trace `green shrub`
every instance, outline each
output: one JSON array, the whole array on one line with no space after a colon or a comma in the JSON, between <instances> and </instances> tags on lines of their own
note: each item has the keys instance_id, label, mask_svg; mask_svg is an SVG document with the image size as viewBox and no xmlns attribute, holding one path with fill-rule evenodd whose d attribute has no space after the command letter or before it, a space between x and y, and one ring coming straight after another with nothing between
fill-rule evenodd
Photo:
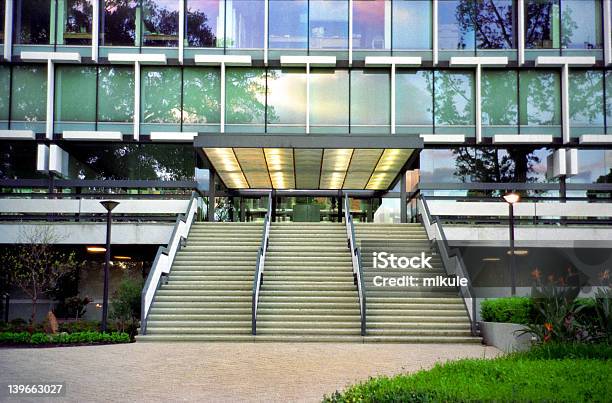
<instances>
[{"instance_id":1,"label":"green shrub","mask_svg":"<svg viewBox=\"0 0 612 403\"><path fill-rule=\"evenodd\" d=\"M534 305L532 300L527 297L510 297L508 298L502 298L483 301L481 305L481 316L483 321L492 322L526 324L532 323L535 317Z\"/></svg>"},{"instance_id":2,"label":"green shrub","mask_svg":"<svg viewBox=\"0 0 612 403\"><path fill-rule=\"evenodd\" d=\"M512 353L515 358L533 359L589 359L612 360L612 344L604 343L581 343L577 342L567 343L550 342L546 343L533 345L529 351L524 352Z\"/></svg>"},{"instance_id":3,"label":"green shrub","mask_svg":"<svg viewBox=\"0 0 612 403\"><path fill-rule=\"evenodd\" d=\"M492 360L478 359L463 360L436 365L433 369L409 375L401 375L391 378L385 377L373 378L366 382L350 387L341 393L337 392L323 399L327 402L404 402L459 401L567 401L575 402L598 401L608 401L610 397L609 388L612 383L612 362L602 360L567 359L559 360L536 360L524 359L511 356Z\"/></svg>"},{"instance_id":4,"label":"green shrub","mask_svg":"<svg viewBox=\"0 0 612 403\"><path fill-rule=\"evenodd\" d=\"M137 281L126 277L120 284L117 290L114 294L111 303L111 309L110 318L117 321L117 327L120 331L129 333L132 338L137 334L137 329L140 323L141 307L141 296L143 285L142 281Z\"/></svg>"},{"instance_id":5,"label":"green shrub","mask_svg":"<svg viewBox=\"0 0 612 403\"><path fill-rule=\"evenodd\" d=\"M84 331L86 332L66 333L61 333L53 335L42 333L35 333L31 335L27 332L16 333L14 332L4 332L0 333L0 344L11 345L22 345L26 344L37 345L64 344L84 344L107 343L126 343L130 342L130 334L117 332L107 333L102 333L95 331Z\"/></svg>"}]
</instances>

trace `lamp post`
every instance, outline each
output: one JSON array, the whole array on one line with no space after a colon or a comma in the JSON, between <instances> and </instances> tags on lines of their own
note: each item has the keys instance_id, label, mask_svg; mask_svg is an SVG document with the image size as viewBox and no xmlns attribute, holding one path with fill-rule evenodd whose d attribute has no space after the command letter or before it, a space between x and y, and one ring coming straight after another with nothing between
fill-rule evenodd
<instances>
[{"instance_id":1,"label":"lamp post","mask_svg":"<svg viewBox=\"0 0 612 403\"><path fill-rule=\"evenodd\" d=\"M503 198L506 203L508 203L509 209L509 222L510 244L510 262L511 284L511 294L513 297L516 293L516 264L515 245L514 222L514 204L520 202L520 195L513 192L511 192L504 195Z\"/></svg>"},{"instance_id":2,"label":"lamp post","mask_svg":"<svg viewBox=\"0 0 612 403\"><path fill-rule=\"evenodd\" d=\"M107 328L108 304L109 273L110 258L111 228L111 212L120 202L110 200L106 200L100 202L107 211L107 219L106 242L104 277L103 302L101 329L102 332L105 332Z\"/></svg>"}]
</instances>

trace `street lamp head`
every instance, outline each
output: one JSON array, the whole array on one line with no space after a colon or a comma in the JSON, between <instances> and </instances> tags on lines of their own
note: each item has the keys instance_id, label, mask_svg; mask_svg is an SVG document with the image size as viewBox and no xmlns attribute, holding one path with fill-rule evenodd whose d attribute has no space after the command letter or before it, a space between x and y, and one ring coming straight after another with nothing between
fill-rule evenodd
<instances>
[{"instance_id":1,"label":"street lamp head","mask_svg":"<svg viewBox=\"0 0 612 403\"><path fill-rule=\"evenodd\" d=\"M516 193L512 192L503 195L503 199L508 203L510 204L514 204L520 201L520 195Z\"/></svg>"},{"instance_id":2,"label":"street lamp head","mask_svg":"<svg viewBox=\"0 0 612 403\"><path fill-rule=\"evenodd\" d=\"M105 200L100 202L106 210L110 212L111 211L118 205L119 205L119 202L110 200Z\"/></svg>"}]
</instances>

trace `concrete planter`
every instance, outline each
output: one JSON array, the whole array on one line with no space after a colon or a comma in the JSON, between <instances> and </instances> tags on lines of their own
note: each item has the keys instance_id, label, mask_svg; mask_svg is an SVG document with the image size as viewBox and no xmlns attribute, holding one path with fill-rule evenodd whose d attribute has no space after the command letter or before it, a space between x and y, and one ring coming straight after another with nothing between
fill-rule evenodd
<instances>
[{"instance_id":1,"label":"concrete planter","mask_svg":"<svg viewBox=\"0 0 612 403\"><path fill-rule=\"evenodd\" d=\"M479 322L482 337L485 344L494 346L507 353L511 352L528 350L532 343L531 339L533 335L529 334L521 334L521 330L525 328L523 325L510 323L484 322Z\"/></svg>"}]
</instances>

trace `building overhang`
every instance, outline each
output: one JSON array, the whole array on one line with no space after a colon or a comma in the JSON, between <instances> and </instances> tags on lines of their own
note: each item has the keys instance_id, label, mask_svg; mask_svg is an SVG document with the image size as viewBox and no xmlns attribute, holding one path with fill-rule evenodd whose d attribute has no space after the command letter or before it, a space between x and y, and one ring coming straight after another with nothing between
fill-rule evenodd
<instances>
[{"instance_id":1,"label":"building overhang","mask_svg":"<svg viewBox=\"0 0 612 403\"><path fill-rule=\"evenodd\" d=\"M361 190L384 191L390 188L411 159L423 148L423 140L416 136L388 136L308 135L199 134L194 141L195 147L229 189L286 189L309 190Z\"/></svg>"}]
</instances>

